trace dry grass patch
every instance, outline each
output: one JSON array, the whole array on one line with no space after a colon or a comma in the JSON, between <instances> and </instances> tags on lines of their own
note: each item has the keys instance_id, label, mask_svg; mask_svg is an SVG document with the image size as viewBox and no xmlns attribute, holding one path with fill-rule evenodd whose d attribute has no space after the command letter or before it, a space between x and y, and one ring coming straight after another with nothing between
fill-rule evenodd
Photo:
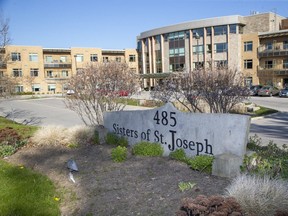
<instances>
[{"instance_id":1,"label":"dry grass patch","mask_svg":"<svg viewBox=\"0 0 288 216\"><path fill-rule=\"evenodd\" d=\"M61 126L57 126L49 125L51 126L47 126L43 127L36 131L36 133L31 137L31 141L33 145L40 146L56 146L83 145L89 143L97 143L97 134L98 134L95 128L86 126L76 126L69 128L65 128Z\"/></svg>"},{"instance_id":2,"label":"dry grass patch","mask_svg":"<svg viewBox=\"0 0 288 216\"><path fill-rule=\"evenodd\" d=\"M246 214L256 216L271 215L275 215L277 211L285 212L288 213L288 182L278 179L270 179L269 177L265 177L245 175L240 175L232 181L231 185L227 189L227 195L235 198L241 206L243 210Z\"/></svg>"}]
</instances>

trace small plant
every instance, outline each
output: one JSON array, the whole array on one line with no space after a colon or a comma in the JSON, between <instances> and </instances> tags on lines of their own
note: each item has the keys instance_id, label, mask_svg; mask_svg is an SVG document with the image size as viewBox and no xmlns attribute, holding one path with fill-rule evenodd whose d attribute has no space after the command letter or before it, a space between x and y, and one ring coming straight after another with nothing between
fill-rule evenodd
<instances>
[{"instance_id":1,"label":"small plant","mask_svg":"<svg viewBox=\"0 0 288 216\"><path fill-rule=\"evenodd\" d=\"M178 185L179 190L182 192L186 190L192 189L196 184L197 183L189 182L180 182Z\"/></svg>"},{"instance_id":2,"label":"small plant","mask_svg":"<svg viewBox=\"0 0 288 216\"><path fill-rule=\"evenodd\" d=\"M163 148L160 144L156 143L151 143L144 141L142 141L134 145L132 149L132 153L135 155L148 156L162 156L164 152Z\"/></svg>"},{"instance_id":3,"label":"small plant","mask_svg":"<svg viewBox=\"0 0 288 216\"><path fill-rule=\"evenodd\" d=\"M187 158L184 150L182 149L179 149L175 150L176 151L170 153L169 156L173 159L183 162L187 163L185 162L187 162Z\"/></svg>"},{"instance_id":4,"label":"small plant","mask_svg":"<svg viewBox=\"0 0 288 216\"><path fill-rule=\"evenodd\" d=\"M213 156L205 155L200 155L192 158L188 159L187 163L193 170L197 170L201 172L205 172L210 173L212 172Z\"/></svg>"},{"instance_id":5,"label":"small plant","mask_svg":"<svg viewBox=\"0 0 288 216\"><path fill-rule=\"evenodd\" d=\"M80 146L76 143L71 143L66 146L73 149L74 148L78 148Z\"/></svg>"},{"instance_id":6,"label":"small plant","mask_svg":"<svg viewBox=\"0 0 288 216\"><path fill-rule=\"evenodd\" d=\"M4 157L12 155L16 150L16 148L14 146L10 145L0 145L0 157Z\"/></svg>"},{"instance_id":7,"label":"small plant","mask_svg":"<svg viewBox=\"0 0 288 216\"><path fill-rule=\"evenodd\" d=\"M128 140L124 137L120 137L113 133L107 133L106 138L105 136L105 140L107 144L116 145L124 147L127 147L128 145Z\"/></svg>"},{"instance_id":8,"label":"small plant","mask_svg":"<svg viewBox=\"0 0 288 216\"><path fill-rule=\"evenodd\" d=\"M117 147L112 149L111 156L113 161L116 162L122 162L126 160L127 156L127 148L125 147L117 146Z\"/></svg>"}]
</instances>

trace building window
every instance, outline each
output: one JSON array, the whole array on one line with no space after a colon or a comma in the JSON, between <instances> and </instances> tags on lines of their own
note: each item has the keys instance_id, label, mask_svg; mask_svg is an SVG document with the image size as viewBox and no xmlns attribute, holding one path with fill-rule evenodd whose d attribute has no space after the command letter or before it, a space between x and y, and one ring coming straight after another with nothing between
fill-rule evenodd
<instances>
[{"instance_id":1,"label":"building window","mask_svg":"<svg viewBox=\"0 0 288 216\"><path fill-rule=\"evenodd\" d=\"M169 49L169 55L170 57L179 56L184 56L185 55L185 51L184 47L181 48Z\"/></svg>"},{"instance_id":2,"label":"building window","mask_svg":"<svg viewBox=\"0 0 288 216\"><path fill-rule=\"evenodd\" d=\"M129 55L129 62L136 62L136 56L134 55Z\"/></svg>"},{"instance_id":3,"label":"building window","mask_svg":"<svg viewBox=\"0 0 288 216\"><path fill-rule=\"evenodd\" d=\"M22 77L22 70L20 69L13 69L13 77Z\"/></svg>"},{"instance_id":4,"label":"building window","mask_svg":"<svg viewBox=\"0 0 288 216\"><path fill-rule=\"evenodd\" d=\"M35 92L39 92L40 90L40 84L32 84L32 91Z\"/></svg>"},{"instance_id":5,"label":"building window","mask_svg":"<svg viewBox=\"0 0 288 216\"><path fill-rule=\"evenodd\" d=\"M53 91L55 93L56 88L56 84L48 84L48 91Z\"/></svg>"},{"instance_id":6,"label":"building window","mask_svg":"<svg viewBox=\"0 0 288 216\"><path fill-rule=\"evenodd\" d=\"M115 61L117 62L121 62L121 57L115 57Z\"/></svg>"},{"instance_id":7,"label":"building window","mask_svg":"<svg viewBox=\"0 0 288 216\"><path fill-rule=\"evenodd\" d=\"M218 61L214 61L214 64L216 68L225 68L229 65L228 64L227 60L222 60Z\"/></svg>"},{"instance_id":8,"label":"building window","mask_svg":"<svg viewBox=\"0 0 288 216\"><path fill-rule=\"evenodd\" d=\"M36 62L38 62L38 54L36 53L30 53L29 56L29 61Z\"/></svg>"},{"instance_id":9,"label":"building window","mask_svg":"<svg viewBox=\"0 0 288 216\"><path fill-rule=\"evenodd\" d=\"M206 30L206 36L211 36L212 35L211 28L212 27L207 27Z\"/></svg>"},{"instance_id":10,"label":"building window","mask_svg":"<svg viewBox=\"0 0 288 216\"><path fill-rule=\"evenodd\" d=\"M53 61L53 60L52 56L45 56L45 62L48 63L52 63Z\"/></svg>"},{"instance_id":11,"label":"building window","mask_svg":"<svg viewBox=\"0 0 288 216\"><path fill-rule=\"evenodd\" d=\"M253 42L251 41L247 41L249 42L244 42L244 50L245 52L249 51L253 51Z\"/></svg>"},{"instance_id":12,"label":"building window","mask_svg":"<svg viewBox=\"0 0 288 216\"><path fill-rule=\"evenodd\" d=\"M68 77L69 75L68 71L66 70L62 70L62 77Z\"/></svg>"},{"instance_id":13,"label":"building window","mask_svg":"<svg viewBox=\"0 0 288 216\"><path fill-rule=\"evenodd\" d=\"M225 35L227 32L227 26L215 26L214 29L214 33L215 37L217 35Z\"/></svg>"},{"instance_id":14,"label":"building window","mask_svg":"<svg viewBox=\"0 0 288 216\"><path fill-rule=\"evenodd\" d=\"M288 41L283 41L283 49L288 49Z\"/></svg>"},{"instance_id":15,"label":"building window","mask_svg":"<svg viewBox=\"0 0 288 216\"><path fill-rule=\"evenodd\" d=\"M90 61L93 62L98 62L98 55L96 54L90 54Z\"/></svg>"},{"instance_id":16,"label":"building window","mask_svg":"<svg viewBox=\"0 0 288 216\"><path fill-rule=\"evenodd\" d=\"M17 93L25 91L24 90L23 85L16 85L15 88L15 92Z\"/></svg>"},{"instance_id":17,"label":"building window","mask_svg":"<svg viewBox=\"0 0 288 216\"><path fill-rule=\"evenodd\" d=\"M60 58L60 62L63 63L67 62L67 56L61 56Z\"/></svg>"},{"instance_id":18,"label":"building window","mask_svg":"<svg viewBox=\"0 0 288 216\"><path fill-rule=\"evenodd\" d=\"M198 46L193 46L193 54L203 54L204 52L204 46L202 45L196 45Z\"/></svg>"},{"instance_id":19,"label":"building window","mask_svg":"<svg viewBox=\"0 0 288 216\"><path fill-rule=\"evenodd\" d=\"M11 53L11 57L12 61L21 61L21 54L19 53Z\"/></svg>"},{"instance_id":20,"label":"building window","mask_svg":"<svg viewBox=\"0 0 288 216\"><path fill-rule=\"evenodd\" d=\"M269 69L273 68L273 60L269 60L265 61L265 69Z\"/></svg>"},{"instance_id":21,"label":"building window","mask_svg":"<svg viewBox=\"0 0 288 216\"><path fill-rule=\"evenodd\" d=\"M195 29L191 32L193 32L193 36L194 38L203 37L204 35L204 29L202 28L198 28L200 29Z\"/></svg>"},{"instance_id":22,"label":"building window","mask_svg":"<svg viewBox=\"0 0 288 216\"><path fill-rule=\"evenodd\" d=\"M252 69L253 67L253 63L252 59L247 59L249 60L244 60L244 69Z\"/></svg>"},{"instance_id":23,"label":"building window","mask_svg":"<svg viewBox=\"0 0 288 216\"><path fill-rule=\"evenodd\" d=\"M227 51L227 43L217 43L213 46L215 46L215 49L214 49L216 53L228 52Z\"/></svg>"},{"instance_id":24,"label":"building window","mask_svg":"<svg viewBox=\"0 0 288 216\"><path fill-rule=\"evenodd\" d=\"M248 87L252 86L252 82L253 84L252 80L253 82L252 77L246 77L245 80L245 85Z\"/></svg>"},{"instance_id":25,"label":"building window","mask_svg":"<svg viewBox=\"0 0 288 216\"><path fill-rule=\"evenodd\" d=\"M106 62L104 63L109 62L109 58L107 57L103 57L103 62Z\"/></svg>"},{"instance_id":26,"label":"building window","mask_svg":"<svg viewBox=\"0 0 288 216\"><path fill-rule=\"evenodd\" d=\"M232 34L236 34L237 32L237 25L235 24L231 25L229 25L229 32Z\"/></svg>"},{"instance_id":27,"label":"building window","mask_svg":"<svg viewBox=\"0 0 288 216\"><path fill-rule=\"evenodd\" d=\"M49 71L47 71L47 77L49 78L53 78L53 71L51 70Z\"/></svg>"},{"instance_id":28,"label":"building window","mask_svg":"<svg viewBox=\"0 0 288 216\"><path fill-rule=\"evenodd\" d=\"M31 77L38 77L39 73L39 72L38 68L32 68L31 67L30 72Z\"/></svg>"},{"instance_id":29,"label":"building window","mask_svg":"<svg viewBox=\"0 0 288 216\"><path fill-rule=\"evenodd\" d=\"M169 41L178 40L183 40L185 36L185 35L184 31L179 32L169 33L168 37Z\"/></svg>"},{"instance_id":30,"label":"building window","mask_svg":"<svg viewBox=\"0 0 288 216\"><path fill-rule=\"evenodd\" d=\"M288 59L284 59L283 62L283 69L288 69Z\"/></svg>"},{"instance_id":31,"label":"building window","mask_svg":"<svg viewBox=\"0 0 288 216\"><path fill-rule=\"evenodd\" d=\"M155 37L155 44L160 44L161 42L161 37L162 36L158 35L156 36Z\"/></svg>"},{"instance_id":32,"label":"building window","mask_svg":"<svg viewBox=\"0 0 288 216\"><path fill-rule=\"evenodd\" d=\"M84 61L84 57L83 54L76 54L75 57L76 62L83 62Z\"/></svg>"},{"instance_id":33,"label":"building window","mask_svg":"<svg viewBox=\"0 0 288 216\"><path fill-rule=\"evenodd\" d=\"M239 26L239 34L243 34L244 31L244 27L243 26Z\"/></svg>"},{"instance_id":34,"label":"building window","mask_svg":"<svg viewBox=\"0 0 288 216\"><path fill-rule=\"evenodd\" d=\"M4 72L2 71L0 71L0 78L4 77Z\"/></svg>"},{"instance_id":35,"label":"building window","mask_svg":"<svg viewBox=\"0 0 288 216\"><path fill-rule=\"evenodd\" d=\"M266 50L272 50L273 49L273 45L272 42L267 42L265 45Z\"/></svg>"},{"instance_id":36,"label":"building window","mask_svg":"<svg viewBox=\"0 0 288 216\"><path fill-rule=\"evenodd\" d=\"M206 45L207 53L212 53L212 45L211 44L208 44Z\"/></svg>"}]
</instances>

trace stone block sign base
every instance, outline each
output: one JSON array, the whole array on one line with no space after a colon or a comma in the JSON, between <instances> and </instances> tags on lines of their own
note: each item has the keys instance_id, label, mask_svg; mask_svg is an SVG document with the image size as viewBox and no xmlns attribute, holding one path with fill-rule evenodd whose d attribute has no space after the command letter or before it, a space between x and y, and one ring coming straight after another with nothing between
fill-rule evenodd
<instances>
[{"instance_id":1,"label":"stone block sign base","mask_svg":"<svg viewBox=\"0 0 288 216\"><path fill-rule=\"evenodd\" d=\"M231 178L237 176L240 172L240 167L242 164L243 160L244 159L236 155L229 153L222 153L224 154L216 155L215 154L214 159L212 169L212 175Z\"/></svg>"}]
</instances>

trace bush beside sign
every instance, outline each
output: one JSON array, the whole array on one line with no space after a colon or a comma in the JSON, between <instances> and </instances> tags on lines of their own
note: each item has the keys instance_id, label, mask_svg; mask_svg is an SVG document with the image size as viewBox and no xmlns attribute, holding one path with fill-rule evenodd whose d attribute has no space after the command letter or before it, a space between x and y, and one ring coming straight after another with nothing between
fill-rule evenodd
<instances>
[{"instance_id":1,"label":"bush beside sign","mask_svg":"<svg viewBox=\"0 0 288 216\"><path fill-rule=\"evenodd\" d=\"M231 153L243 157L246 152L246 146L248 138L250 123L250 117L248 116L233 114L214 114L192 113L186 113L178 111L170 102L159 108L148 110L126 111L106 112L104 115L104 126L111 132L128 139L130 145L143 141L160 143L164 149L164 155L169 155L170 152L183 148L187 156L192 156L205 154L210 155L217 155L225 153Z\"/></svg>"}]
</instances>

